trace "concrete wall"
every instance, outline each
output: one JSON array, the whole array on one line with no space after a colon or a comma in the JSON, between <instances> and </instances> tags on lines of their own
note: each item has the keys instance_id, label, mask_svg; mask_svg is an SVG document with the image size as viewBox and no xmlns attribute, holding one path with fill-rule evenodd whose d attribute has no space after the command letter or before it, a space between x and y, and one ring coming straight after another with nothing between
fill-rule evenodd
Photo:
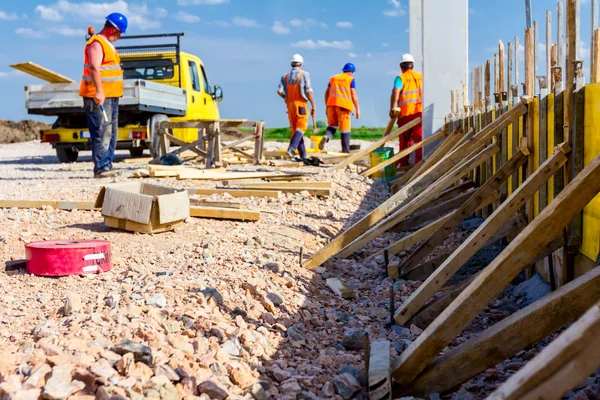
<instances>
[{"instance_id":1,"label":"concrete wall","mask_svg":"<svg viewBox=\"0 0 600 400\"><path fill-rule=\"evenodd\" d=\"M416 57L416 71L420 65L424 80L424 110L423 135L425 139L440 130L444 123L445 116L449 114L451 108L450 91L459 89L462 95L462 85L468 81L468 0L409 0L409 34L410 52ZM426 145L425 152L429 149Z\"/></svg>"}]
</instances>

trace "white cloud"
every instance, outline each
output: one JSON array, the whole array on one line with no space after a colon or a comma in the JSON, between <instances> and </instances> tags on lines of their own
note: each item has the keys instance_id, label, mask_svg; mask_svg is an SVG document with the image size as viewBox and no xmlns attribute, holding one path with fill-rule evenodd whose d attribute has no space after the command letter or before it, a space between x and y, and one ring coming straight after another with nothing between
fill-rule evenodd
<instances>
[{"instance_id":1,"label":"white cloud","mask_svg":"<svg viewBox=\"0 0 600 400\"><path fill-rule=\"evenodd\" d=\"M303 27L310 28L314 27L327 28L328 26L326 23L309 18L304 20L298 19L294 19L290 21L290 24L295 27Z\"/></svg>"},{"instance_id":2,"label":"white cloud","mask_svg":"<svg viewBox=\"0 0 600 400\"><path fill-rule=\"evenodd\" d=\"M61 14L55 9L54 8L46 7L42 5L38 5L35 9L36 12L40 14L40 18L44 20L53 21L61 21L63 18Z\"/></svg>"},{"instance_id":3,"label":"white cloud","mask_svg":"<svg viewBox=\"0 0 600 400\"><path fill-rule=\"evenodd\" d=\"M350 52L348 53L348 57L353 58L355 58L359 56L356 53Z\"/></svg>"},{"instance_id":4,"label":"white cloud","mask_svg":"<svg viewBox=\"0 0 600 400\"><path fill-rule=\"evenodd\" d=\"M246 18L242 17L234 17L232 20L233 25L241 27L252 28L257 27L259 26L257 22L251 19Z\"/></svg>"},{"instance_id":5,"label":"white cloud","mask_svg":"<svg viewBox=\"0 0 600 400\"><path fill-rule=\"evenodd\" d=\"M8 72L4 72L0 71L0 78L2 78L6 77L10 75Z\"/></svg>"},{"instance_id":6,"label":"white cloud","mask_svg":"<svg viewBox=\"0 0 600 400\"><path fill-rule=\"evenodd\" d=\"M0 10L0 20L14 20L18 19L18 16L14 13L8 13L4 11Z\"/></svg>"},{"instance_id":7,"label":"white cloud","mask_svg":"<svg viewBox=\"0 0 600 400\"><path fill-rule=\"evenodd\" d=\"M209 22L207 23L210 25L215 25L219 27L226 28L230 27L231 25L229 22L220 20L215 21Z\"/></svg>"},{"instance_id":8,"label":"white cloud","mask_svg":"<svg viewBox=\"0 0 600 400\"><path fill-rule=\"evenodd\" d=\"M16 33L22 36L32 38L42 38L44 37L44 33L40 31L34 30L30 28L19 28L15 30L15 34Z\"/></svg>"},{"instance_id":9,"label":"white cloud","mask_svg":"<svg viewBox=\"0 0 600 400\"><path fill-rule=\"evenodd\" d=\"M389 47L389 43L382 43L382 47L386 48Z\"/></svg>"},{"instance_id":10,"label":"white cloud","mask_svg":"<svg viewBox=\"0 0 600 400\"><path fill-rule=\"evenodd\" d=\"M82 38L86 36L86 30L82 29L76 29L64 26L60 26L62 27L54 27L50 28L50 32L51 31L58 34L62 36L73 37L80 37Z\"/></svg>"},{"instance_id":11,"label":"white cloud","mask_svg":"<svg viewBox=\"0 0 600 400\"><path fill-rule=\"evenodd\" d=\"M339 21L341 22L337 22L336 25L339 28L352 28L353 26L352 22L348 21Z\"/></svg>"},{"instance_id":12,"label":"white cloud","mask_svg":"<svg viewBox=\"0 0 600 400\"><path fill-rule=\"evenodd\" d=\"M352 46L352 42L347 40L341 41L334 41L316 40L318 41L310 40L306 40L302 41L299 41L292 44L293 47L308 49L328 48L343 49L350 49Z\"/></svg>"},{"instance_id":13,"label":"white cloud","mask_svg":"<svg viewBox=\"0 0 600 400\"><path fill-rule=\"evenodd\" d=\"M289 28L280 23L282 22L276 21L272 27L272 31L277 34L283 35L287 35L291 32Z\"/></svg>"},{"instance_id":14,"label":"white cloud","mask_svg":"<svg viewBox=\"0 0 600 400\"><path fill-rule=\"evenodd\" d=\"M183 6L190 5L219 5L229 3L230 0L178 0L177 4Z\"/></svg>"},{"instance_id":15,"label":"white cloud","mask_svg":"<svg viewBox=\"0 0 600 400\"><path fill-rule=\"evenodd\" d=\"M188 23L195 23L200 22L201 18L195 15L181 11L180 11L176 13L175 12L174 17L176 20Z\"/></svg>"},{"instance_id":16,"label":"white cloud","mask_svg":"<svg viewBox=\"0 0 600 400\"><path fill-rule=\"evenodd\" d=\"M389 10L384 10L383 13L385 16L392 17L398 17L402 16L406 14L406 11L402 6L399 0L388 0L388 4L390 4L393 8Z\"/></svg>"}]
</instances>

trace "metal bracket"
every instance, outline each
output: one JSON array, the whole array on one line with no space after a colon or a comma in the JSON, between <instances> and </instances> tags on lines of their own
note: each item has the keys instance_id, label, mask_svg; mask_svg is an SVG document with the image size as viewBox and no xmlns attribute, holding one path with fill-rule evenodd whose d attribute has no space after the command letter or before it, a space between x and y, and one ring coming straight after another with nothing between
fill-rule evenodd
<instances>
[{"instance_id":1,"label":"metal bracket","mask_svg":"<svg viewBox=\"0 0 600 400\"><path fill-rule=\"evenodd\" d=\"M539 76L535 77L537 78L539 84L539 88L542 89L546 89L548 88L548 84L547 77L545 76Z\"/></svg>"},{"instance_id":2,"label":"metal bracket","mask_svg":"<svg viewBox=\"0 0 600 400\"><path fill-rule=\"evenodd\" d=\"M584 70L584 62L580 60L575 60L577 61L573 61L575 71L575 75L578 76L583 76Z\"/></svg>"},{"instance_id":3,"label":"metal bracket","mask_svg":"<svg viewBox=\"0 0 600 400\"><path fill-rule=\"evenodd\" d=\"M500 93L502 97L502 101L508 101L508 92L502 92Z\"/></svg>"},{"instance_id":4,"label":"metal bracket","mask_svg":"<svg viewBox=\"0 0 600 400\"><path fill-rule=\"evenodd\" d=\"M494 96L494 100L496 104L501 102L501 96L500 98L501 94L499 93L495 93L493 94Z\"/></svg>"},{"instance_id":5,"label":"metal bracket","mask_svg":"<svg viewBox=\"0 0 600 400\"><path fill-rule=\"evenodd\" d=\"M562 80L562 67L558 66L553 66L555 67L551 67L551 71L553 75L554 82L561 82Z\"/></svg>"},{"instance_id":6,"label":"metal bracket","mask_svg":"<svg viewBox=\"0 0 600 400\"><path fill-rule=\"evenodd\" d=\"M512 96L515 98L519 96L518 91L518 85L514 84L516 85L511 85Z\"/></svg>"}]
</instances>

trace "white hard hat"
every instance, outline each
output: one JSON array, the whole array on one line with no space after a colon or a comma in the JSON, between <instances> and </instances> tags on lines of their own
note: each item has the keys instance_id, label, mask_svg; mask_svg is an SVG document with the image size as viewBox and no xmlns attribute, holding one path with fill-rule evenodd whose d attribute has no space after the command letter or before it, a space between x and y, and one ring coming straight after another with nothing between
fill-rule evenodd
<instances>
[{"instance_id":1,"label":"white hard hat","mask_svg":"<svg viewBox=\"0 0 600 400\"><path fill-rule=\"evenodd\" d=\"M303 64L303 57L299 54L294 54L292 57L291 63L299 63Z\"/></svg>"},{"instance_id":2,"label":"white hard hat","mask_svg":"<svg viewBox=\"0 0 600 400\"><path fill-rule=\"evenodd\" d=\"M415 63L415 59L414 58L411 54L406 53L402 55L402 58L401 63Z\"/></svg>"}]
</instances>

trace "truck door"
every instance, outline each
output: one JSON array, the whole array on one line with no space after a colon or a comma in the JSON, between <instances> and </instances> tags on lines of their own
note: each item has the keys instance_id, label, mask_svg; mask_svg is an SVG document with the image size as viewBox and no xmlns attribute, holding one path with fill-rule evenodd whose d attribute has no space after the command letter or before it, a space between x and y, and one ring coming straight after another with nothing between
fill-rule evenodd
<instances>
[{"instance_id":1,"label":"truck door","mask_svg":"<svg viewBox=\"0 0 600 400\"><path fill-rule=\"evenodd\" d=\"M205 70L202 64L200 66L203 83L203 88L205 92L204 94L204 103L206 106L206 111L210 116L211 119L219 119L219 116L217 102L213 98L213 88L210 84Z\"/></svg>"},{"instance_id":2,"label":"truck door","mask_svg":"<svg viewBox=\"0 0 600 400\"><path fill-rule=\"evenodd\" d=\"M218 119L218 115L216 103L212 97L212 90L208 82L206 75L202 66L198 67L197 61L189 60L188 62L192 89L191 98L191 107L189 107L188 114L189 118L198 119L211 120Z\"/></svg>"}]
</instances>

